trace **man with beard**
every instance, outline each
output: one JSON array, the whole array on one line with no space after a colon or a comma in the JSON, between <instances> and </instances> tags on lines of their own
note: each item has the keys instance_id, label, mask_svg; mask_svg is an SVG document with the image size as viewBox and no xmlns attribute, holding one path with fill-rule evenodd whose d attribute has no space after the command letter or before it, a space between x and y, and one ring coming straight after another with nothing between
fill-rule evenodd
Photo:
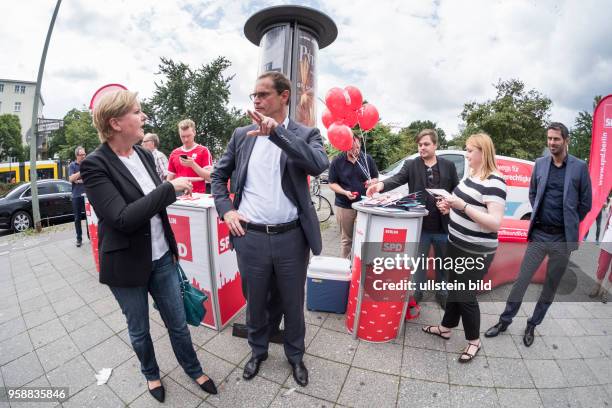
<instances>
[{"instance_id":1,"label":"man with beard","mask_svg":"<svg viewBox=\"0 0 612 408\"><path fill-rule=\"evenodd\" d=\"M579 224L590 210L592 202L591 184L586 163L568 153L569 133L566 126L558 122L553 122L547 128L547 143L550 154L537 159L533 171L530 184L529 197L533 209L528 232L528 245L517 280L514 284L498 323L485 332L485 337L494 337L506 330L519 310L524 295L534 274L548 254L548 262L545 281L538 301L531 316L528 320L523 339L524 344L528 347L533 344L535 327L542 322L548 309L552 303L558 286L566 270L571 252L578 248L579 234Z\"/></svg>"}]
</instances>

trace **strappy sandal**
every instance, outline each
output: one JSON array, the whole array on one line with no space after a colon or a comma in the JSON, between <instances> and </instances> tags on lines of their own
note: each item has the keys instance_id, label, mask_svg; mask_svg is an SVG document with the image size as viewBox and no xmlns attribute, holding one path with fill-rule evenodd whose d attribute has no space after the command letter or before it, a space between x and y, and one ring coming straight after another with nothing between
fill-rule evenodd
<instances>
[{"instance_id":1,"label":"strappy sandal","mask_svg":"<svg viewBox=\"0 0 612 408\"><path fill-rule=\"evenodd\" d=\"M465 363L469 362L475 358L481 348L482 344L476 344L468 342L468 346L466 350L461 355L458 360L459 363ZM476 351L472 354L467 352L470 351L470 347L476 347ZM468 358L463 358L465 356Z\"/></svg>"},{"instance_id":2,"label":"strappy sandal","mask_svg":"<svg viewBox=\"0 0 612 408\"><path fill-rule=\"evenodd\" d=\"M440 326L436 326L426 326L422 328L422 331L426 333L440 337L445 340L449 340L451 336L450 337L451 330L443 331L442 331ZM437 333L432 331L432 328L437 328L438 332ZM449 334L447 338L444 334Z\"/></svg>"}]
</instances>

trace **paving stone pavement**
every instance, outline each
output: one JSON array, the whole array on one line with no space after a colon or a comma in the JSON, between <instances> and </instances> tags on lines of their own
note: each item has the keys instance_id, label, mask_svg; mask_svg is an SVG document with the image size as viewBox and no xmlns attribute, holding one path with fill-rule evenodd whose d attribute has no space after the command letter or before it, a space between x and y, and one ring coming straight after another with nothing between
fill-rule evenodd
<instances>
[{"instance_id":1,"label":"paving stone pavement","mask_svg":"<svg viewBox=\"0 0 612 408\"><path fill-rule=\"evenodd\" d=\"M483 348L471 365L457 363L458 353L465 343L460 329L449 342L421 332L422 324L439 323L442 313L435 303L425 303L420 318L407 323L403 340L396 343L374 344L352 339L345 329L343 315L305 311L307 329L305 362L310 372L310 383L305 389L295 384L281 346L271 345L269 359L263 363L260 375L248 383L242 379L242 367L250 355L246 340L232 337L230 326L220 333L204 327L190 327L193 343L204 369L218 384L219 396L209 396L200 391L183 372L172 353L168 336L156 311L151 308L151 331L167 392L166 407L479 407L483 406L560 407L600 407L612 405L612 306L594 302L554 303L545 321L537 330L534 346L527 348L522 344L521 333L532 304L525 305L511 330L493 339L483 339ZM98 407L149 407L158 405L149 395L136 358L130 346L125 321L109 289L98 283L89 243L75 248L71 227L51 229L40 235L1 238L0 242L7 250L0 258L0 387L39 386L68 386L71 398L60 403L29 404L33 406ZM323 226L324 254L333 256L339 253L339 232L333 219ZM486 330L503 308L503 302L482 302L482 331ZM94 374L105 366L114 370L107 384L97 387ZM0 407L29 405L1 402ZM591 258L596 262L596 254L579 254ZM244 322L243 312L235 321Z\"/></svg>"}]
</instances>

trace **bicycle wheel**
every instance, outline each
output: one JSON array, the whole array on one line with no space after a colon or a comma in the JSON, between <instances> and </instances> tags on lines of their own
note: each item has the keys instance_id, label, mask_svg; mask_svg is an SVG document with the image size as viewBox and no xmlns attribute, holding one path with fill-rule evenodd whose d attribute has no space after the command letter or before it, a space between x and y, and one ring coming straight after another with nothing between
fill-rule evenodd
<instances>
[{"instance_id":1,"label":"bicycle wheel","mask_svg":"<svg viewBox=\"0 0 612 408\"><path fill-rule=\"evenodd\" d=\"M317 214L317 217L320 223L326 222L333 214L332 206L328 199L320 195L314 195L316 196L311 196L311 198Z\"/></svg>"}]
</instances>

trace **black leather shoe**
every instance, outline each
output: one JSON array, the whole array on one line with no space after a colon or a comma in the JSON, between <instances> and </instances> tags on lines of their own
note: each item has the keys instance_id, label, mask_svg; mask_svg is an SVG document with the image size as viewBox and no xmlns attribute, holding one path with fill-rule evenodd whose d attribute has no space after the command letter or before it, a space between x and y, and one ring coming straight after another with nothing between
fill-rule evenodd
<instances>
[{"instance_id":1,"label":"black leather shoe","mask_svg":"<svg viewBox=\"0 0 612 408\"><path fill-rule=\"evenodd\" d=\"M530 347L533 344L534 340L534 332L535 326L533 325L529 325L529 323L526 327L525 332L523 338L523 342L526 347Z\"/></svg>"},{"instance_id":2,"label":"black leather shoe","mask_svg":"<svg viewBox=\"0 0 612 408\"><path fill-rule=\"evenodd\" d=\"M212 379L209 376L209 379L203 383L202 384L198 384L200 388L204 391L209 394L216 395L218 392L216 387Z\"/></svg>"},{"instance_id":3,"label":"black leather shoe","mask_svg":"<svg viewBox=\"0 0 612 408\"><path fill-rule=\"evenodd\" d=\"M82 242L81 240L77 240L76 243L76 247L80 247L82 246Z\"/></svg>"},{"instance_id":4,"label":"black leather shoe","mask_svg":"<svg viewBox=\"0 0 612 408\"><path fill-rule=\"evenodd\" d=\"M293 375L293 377L297 384L303 387L307 386L308 382L308 371L303 362L301 361L298 363L291 363Z\"/></svg>"},{"instance_id":5,"label":"black leather shoe","mask_svg":"<svg viewBox=\"0 0 612 408\"><path fill-rule=\"evenodd\" d=\"M486 331L484 335L488 338L498 336L500 332L505 332L507 328L509 325L505 323L499 322L493 326Z\"/></svg>"},{"instance_id":6,"label":"black leather shoe","mask_svg":"<svg viewBox=\"0 0 612 408\"><path fill-rule=\"evenodd\" d=\"M158 401L163 403L165 399L165 390L163 386L163 385L160 386L153 389L148 389L149 393Z\"/></svg>"},{"instance_id":7,"label":"black leather shoe","mask_svg":"<svg viewBox=\"0 0 612 408\"><path fill-rule=\"evenodd\" d=\"M284 344L284 330L279 330L270 335L269 341L273 343L280 344Z\"/></svg>"},{"instance_id":8,"label":"black leather shoe","mask_svg":"<svg viewBox=\"0 0 612 408\"><path fill-rule=\"evenodd\" d=\"M265 355L258 357L252 356L250 360L246 364L243 371L243 377L245 380L249 380L253 378L258 374L261 363L267 359L269 355L265 354Z\"/></svg>"}]
</instances>

